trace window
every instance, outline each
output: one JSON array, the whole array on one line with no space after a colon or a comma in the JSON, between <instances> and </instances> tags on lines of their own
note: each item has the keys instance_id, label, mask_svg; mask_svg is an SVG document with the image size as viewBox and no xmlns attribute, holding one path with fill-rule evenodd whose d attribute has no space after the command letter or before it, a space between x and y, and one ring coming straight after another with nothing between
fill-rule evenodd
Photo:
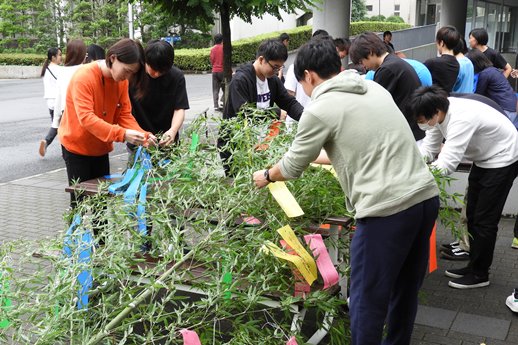
<instances>
[{"instance_id":1,"label":"window","mask_svg":"<svg viewBox=\"0 0 518 345\"><path fill-rule=\"evenodd\" d=\"M366 8L367 11L370 12L373 10L373 6L371 5L367 5Z\"/></svg>"},{"instance_id":2,"label":"window","mask_svg":"<svg viewBox=\"0 0 518 345\"><path fill-rule=\"evenodd\" d=\"M394 5L394 16L400 16L400 5L398 4L396 5Z\"/></svg>"}]
</instances>

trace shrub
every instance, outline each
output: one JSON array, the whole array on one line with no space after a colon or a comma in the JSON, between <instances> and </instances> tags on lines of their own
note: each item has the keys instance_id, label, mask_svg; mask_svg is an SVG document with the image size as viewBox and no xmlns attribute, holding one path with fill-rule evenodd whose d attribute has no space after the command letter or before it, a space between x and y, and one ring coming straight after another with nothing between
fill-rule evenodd
<instances>
[{"instance_id":1,"label":"shrub","mask_svg":"<svg viewBox=\"0 0 518 345\"><path fill-rule=\"evenodd\" d=\"M278 38L283 31L290 35L290 43L289 50L297 49L311 38L312 30L311 26L302 26L294 29L282 31L278 31L260 35L250 38L235 41L232 43L233 49L233 56L232 61L234 65L245 63L254 60L257 48L262 41L266 39ZM179 68L185 71L208 71L211 67L209 60L210 48L189 49L175 48L175 65ZM393 31L409 28L411 26L405 23L383 22L364 21L351 23L350 28L350 36L354 36L366 31L381 32L388 30ZM7 65L42 65L45 59L43 54L5 54L0 53L0 64ZM108 46L115 42L117 39L110 37L98 42L102 46Z\"/></svg>"},{"instance_id":2,"label":"shrub","mask_svg":"<svg viewBox=\"0 0 518 345\"><path fill-rule=\"evenodd\" d=\"M404 19L399 16L395 15L391 15L393 16L389 16L386 20L386 22L401 23L405 23Z\"/></svg>"}]
</instances>

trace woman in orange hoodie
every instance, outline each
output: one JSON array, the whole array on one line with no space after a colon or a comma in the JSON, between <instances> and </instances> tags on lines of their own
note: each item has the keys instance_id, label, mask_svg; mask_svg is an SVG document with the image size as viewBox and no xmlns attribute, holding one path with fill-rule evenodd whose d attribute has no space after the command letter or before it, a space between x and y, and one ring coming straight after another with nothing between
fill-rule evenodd
<instances>
[{"instance_id":1,"label":"woman in orange hoodie","mask_svg":"<svg viewBox=\"0 0 518 345\"><path fill-rule=\"evenodd\" d=\"M122 39L109 48L105 60L99 60L83 66L75 73L70 82L67 92L65 109L58 132L62 147L62 154L66 164L68 179L70 185L78 181L83 181L104 176L110 173L108 153L113 150L113 141L126 142L136 145L156 145L156 137L142 129L131 114L131 108L128 92L129 79L136 85L142 96L145 90L143 83L144 65L144 52L140 43L130 39ZM75 195L71 192L71 206L75 208L77 200Z\"/></svg>"}]
</instances>

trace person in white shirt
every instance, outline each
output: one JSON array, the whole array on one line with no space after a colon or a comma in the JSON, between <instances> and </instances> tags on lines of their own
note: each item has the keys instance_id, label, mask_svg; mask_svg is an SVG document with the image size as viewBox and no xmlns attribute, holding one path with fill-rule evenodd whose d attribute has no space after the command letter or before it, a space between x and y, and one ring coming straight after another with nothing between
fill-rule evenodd
<instances>
[{"instance_id":1,"label":"person in white shirt","mask_svg":"<svg viewBox=\"0 0 518 345\"><path fill-rule=\"evenodd\" d=\"M62 52L60 48L54 47L48 49L47 54L47 58L42 68L40 76L43 78L44 89L44 93L43 97L47 102L47 104L52 123L54 113L54 109L55 101L57 93L57 79L58 79L62 61Z\"/></svg>"},{"instance_id":2,"label":"person in white shirt","mask_svg":"<svg viewBox=\"0 0 518 345\"><path fill-rule=\"evenodd\" d=\"M284 86L290 95L295 97L298 102L305 108L310 103L311 99L304 91L301 84L297 80L295 76L294 69L294 63L288 69L285 78ZM289 125L296 121L287 113L286 124Z\"/></svg>"},{"instance_id":3,"label":"person in white shirt","mask_svg":"<svg viewBox=\"0 0 518 345\"><path fill-rule=\"evenodd\" d=\"M518 174L518 133L510 120L493 108L481 102L469 99L449 97L445 91L436 85L417 89L410 99L409 108L421 129L426 131L426 135L420 148L421 154L431 163L438 153L437 159L431 164L447 175L453 173L463 158L474 162L469 177L466 211L468 230L470 237L470 260L468 266L460 269L449 269L444 273L453 279L448 283L450 287L462 289L483 287L489 285L489 270L492 262L499 222L504 205L514 180ZM441 150L441 144L445 138L444 145Z\"/></svg>"}]
</instances>

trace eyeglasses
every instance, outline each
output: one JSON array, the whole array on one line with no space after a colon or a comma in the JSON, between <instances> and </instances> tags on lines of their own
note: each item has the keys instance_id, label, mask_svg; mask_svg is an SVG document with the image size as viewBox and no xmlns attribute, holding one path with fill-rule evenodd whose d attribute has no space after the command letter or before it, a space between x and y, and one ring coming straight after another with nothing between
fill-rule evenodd
<instances>
[{"instance_id":1,"label":"eyeglasses","mask_svg":"<svg viewBox=\"0 0 518 345\"><path fill-rule=\"evenodd\" d=\"M278 72L283 66L275 66L271 64L268 60L265 60L267 63L272 69L274 73Z\"/></svg>"}]
</instances>

